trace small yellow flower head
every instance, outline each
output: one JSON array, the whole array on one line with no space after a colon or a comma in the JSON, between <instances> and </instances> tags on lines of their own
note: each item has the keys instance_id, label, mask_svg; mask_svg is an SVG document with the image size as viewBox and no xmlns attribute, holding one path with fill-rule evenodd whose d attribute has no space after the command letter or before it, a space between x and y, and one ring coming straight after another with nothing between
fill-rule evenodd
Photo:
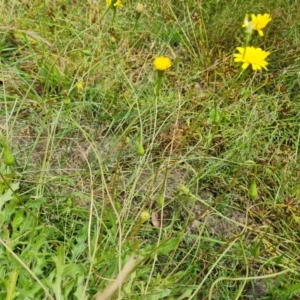
<instances>
[{"instance_id":1,"label":"small yellow flower head","mask_svg":"<svg viewBox=\"0 0 300 300\"><path fill-rule=\"evenodd\" d=\"M164 56L160 56L155 58L153 63L155 67L158 71L164 71L170 68L172 65L170 58Z\"/></svg>"},{"instance_id":2,"label":"small yellow flower head","mask_svg":"<svg viewBox=\"0 0 300 300\"><path fill-rule=\"evenodd\" d=\"M187 195L191 193L190 192L188 188L183 184L180 184L179 189L181 192Z\"/></svg>"},{"instance_id":3,"label":"small yellow flower head","mask_svg":"<svg viewBox=\"0 0 300 300\"><path fill-rule=\"evenodd\" d=\"M121 0L117 0L114 4L115 7L119 6L117 7L122 7L123 5Z\"/></svg>"},{"instance_id":4,"label":"small yellow flower head","mask_svg":"<svg viewBox=\"0 0 300 300\"><path fill-rule=\"evenodd\" d=\"M150 215L148 211L142 211L140 215L140 218L141 222L144 222L150 219Z\"/></svg>"},{"instance_id":5,"label":"small yellow flower head","mask_svg":"<svg viewBox=\"0 0 300 300\"><path fill-rule=\"evenodd\" d=\"M106 0L106 6L108 7L112 5L112 3L114 7L121 7L123 6L122 1L123 0Z\"/></svg>"},{"instance_id":6,"label":"small yellow flower head","mask_svg":"<svg viewBox=\"0 0 300 300\"><path fill-rule=\"evenodd\" d=\"M270 55L270 52L266 51L264 51L260 48L256 48L252 46L250 47L239 47L236 49L240 52L235 54L234 55L235 59L233 60L236 62L241 62L242 64L242 69L246 69L249 65L252 65L252 69L255 71L261 71L263 67L266 71L267 70L267 66L268 64L265 59Z\"/></svg>"},{"instance_id":7,"label":"small yellow flower head","mask_svg":"<svg viewBox=\"0 0 300 300\"><path fill-rule=\"evenodd\" d=\"M269 14L263 14L265 15L259 14L256 17L253 13L251 16L251 21L254 30L258 31L258 33L261 37L262 36L264 35L262 29L264 29L268 23L272 20Z\"/></svg>"},{"instance_id":8,"label":"small yellow flower head","mask_svg":"<svg viewBox=\"0 0 300 300\"><path fill-rule=\"evenodd\" d=\"M76 87L78 91L83 91L83 81L80 81L76 83Z\"/></svg>"}]
</instances>

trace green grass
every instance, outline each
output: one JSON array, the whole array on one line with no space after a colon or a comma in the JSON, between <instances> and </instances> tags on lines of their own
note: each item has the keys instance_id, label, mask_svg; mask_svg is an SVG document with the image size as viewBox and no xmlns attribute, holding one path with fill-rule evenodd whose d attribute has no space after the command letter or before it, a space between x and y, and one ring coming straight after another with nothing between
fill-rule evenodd
<instances>
[{"instance_id":1,"label":"green grass","mask_svg":"<svg viewBox=\"0 0 300 300\"><path fill-rule=\"evenodd\" d=\"M0 3L2 19L0 30L0 130L1 135L0 188L0 299L145 299L149 300L244 299L299 299L300 295L300 224L299 97L300 72L299 19L300 8L297 1L223 1L146 1L143 12L134 30L136 1L124 1L124 8L117 9L114 21L112 9L106 10L105 1L94 3L75 1L24 1ZM265 36L258 39L255 32L252 43L270 52L268 70L255 74L250 68L241 74L241 66L233 61L233 54L244 41L242 24L246 13L269 13L273 21L264 29ZM160 54L170 57L174 66L165 72L159 96L155 93L157 76L152 60ZM258 197L249 197L249 187L255 177ZM7 166L7 151L14 156L16 164ZM151 219L143 222L140 215L147 210ZM137 147L142 142L145 154L138 156ZM109 286L114 290L107 296L102 294ZM82 81L83 89L76 87Z\"/></svg>"}]
</instances>

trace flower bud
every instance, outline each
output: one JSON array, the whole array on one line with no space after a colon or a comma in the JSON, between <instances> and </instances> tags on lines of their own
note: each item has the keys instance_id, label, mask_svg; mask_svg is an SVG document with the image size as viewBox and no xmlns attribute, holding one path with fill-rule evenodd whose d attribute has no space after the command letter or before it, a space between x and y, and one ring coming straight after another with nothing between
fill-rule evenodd
<instances>
[{"instance_id":1,"label":"flower bud","mask_svg":"<svg viewBox=\"0 0 300 300\"><path fill-rule=\"evenodd\" d=\"M261 248L261 241L259 242L250 249L251 253L254 257L259 257Z\"/></svg>"},{"instance_id":2,"label":"flower bud","mask_svg":"<svg viewBox=\"0 0 300 300\"><path fill-rule=\"evenodd\" d=\"M4 163L8 166L13 166L15 164L15 160L14 157L10 151L7 144L6 139L2 136L1 135L1 139L3 147L3 159Z\"/></svg>"},{"instance_id":3,"label":"flower bud","mask_svg":"<svg viewBox=\"0 0 300 300\"><path fill-rule=\"evenodd\" d=\"M11 153L7 147L5 147L4 150L4 163L8 166L13 166L15 164L15 160L13 155Z\"/></svg>"},{"instance_id":4,"label":"flower bud","mask_svg":"<svg viewBox=\"0 0 300 300\"><path fill-rule=\"evenodd\" d=\"M142 13L144 9L144 5L140 3L137 3L136 8L135 9L136 13L141 14Z\"/></svg>"},{"instance_id":5,"label":"flower bud","mask_svg":"<svg viewBox=\"0 0 300 300\"><path fill-rule=\"evenodd\" d=\"M244 19L244 24L242 25L245 29L246 35L251 35L253 31L254 27L252 23L252 22L249 21L249 16L247 13Z\"/></svg>"},{"instance_id":6,"label":"flower bud","mask_svg":"<svg viewBox=\"0 0 300 300\"><path fill-rule=\"evenodd\" d=\"M248 191L248 195L251 200L254 200L258 197L258 193L256 183L256 179L253 179L252 183L251 183Z\"/></svg>"},{"instance_id":7,"label":"flower bud","mask_svg":"<svg viewBox=\"0 0 300 300\"><path fill-rule=\"evenodd\" d=\"M145 152L144 148L142 143L139 143L137 146L137 154L140 156L144 156Z\"/></svg>"},{"instance_id":8,"label":"flower bud","mask_svg":"<svg viewBox=\"0 0 300 300\"><path fill-rule=\"evenodd\" d=\"M163 194L160 194L158 197L157 201L157 205L160 207L162 207L164 203L164 198Z\"/></svg>"},{"instance_id":9,"label":"flower bud","mask_svg":"<svg viewBox=\"0 0 300 300\"><path fill-rule=\"evenodd\" d=\"M209 123L217 125L219 125L221 121L221 112L216 108L214 108L210 111L209 116Z\"/></svg>"}]
</instances>

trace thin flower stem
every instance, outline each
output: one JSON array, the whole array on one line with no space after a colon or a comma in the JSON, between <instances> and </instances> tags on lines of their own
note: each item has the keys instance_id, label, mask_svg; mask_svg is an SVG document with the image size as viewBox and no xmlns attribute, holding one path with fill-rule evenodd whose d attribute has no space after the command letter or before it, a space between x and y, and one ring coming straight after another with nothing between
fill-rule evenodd
<instances>
[{"instance_id":1,"label":"thin flower stem","mask_svg":"<svg viewBox=\"0 0 300 300\"><path fill-rule=\"evenodd\" d=\"M113 10L113 16L111 22L111 27L113 25L116 15L116 11L117 11L116 7L112 6Z\"/></svg>"},{"instance_id":2,"label":"thin flower stem","mask_svg":"<svg viewBox=\"0 0 300 300\"><path fill-rule=\"evenodd\" d=\"M156 96L159 96L160 92L160 90L163 78L164 72L159 70L158 70L158 74L157 72L158 76L156 86Z\"/></svg>"}]
</instances>

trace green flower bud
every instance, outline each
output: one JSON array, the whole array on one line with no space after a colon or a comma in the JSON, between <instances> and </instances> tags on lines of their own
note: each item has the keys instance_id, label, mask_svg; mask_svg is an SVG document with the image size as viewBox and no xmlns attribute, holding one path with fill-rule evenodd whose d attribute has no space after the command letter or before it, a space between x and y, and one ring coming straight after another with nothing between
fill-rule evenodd
<instances>
[{"instance_id":1,"label":"green flower bud","mask_svg":"<svg viewBox=\"0 0 300 300\"><path fill-rule=\"evenodd\" d=\"M121 206L120 202L117 201L115 204L115 207L118 212L121 208Z\"/></svg>"},{"instance_id":2,"label":"green flower bud","mask_svg":"<svg viewBox=\"0 0 300 300\"><path fill-rule=\"evenodd\" d=\"M69 207L73 207L73 201L71 196L67 198L67 206Z\"/></svg>"},{"instance_id":3,"label":"green flower bud","mask_svg":"<svg viewBox=\"0 0 300 300\"><path fill-rule=\"evenodd\" d=\"M163 194L160 194L157 200L157 205L160 207L162 207L164 203L164 199Z\"/></svg>"},{"instance_id":4,"label":"green flower bud","mask_svg":"<svg viewBox=\"0 0 300 300\"><path fill-rule=\"evenodd\" d=\"M13 166L15 164L15 160L13 155L11 153L8 148L5 149L4 147L4 163L8 166Z\"/></svg>"},{"instance_id":5,"label":"green flower bud","mask_svg":"<svg viewBox=\"0 0 300 300\"><path fill-rule=\"evenodd\" d=\"M140 156L144 156L145 152L144 148L142 144L143 143L139 143L137 146L137 154Z\"/></svg>"},{"instance_id":6,"label":"green flower bud","mask_svg":"<svg viewBox=\"0 0 300 300\"><path fill-rule=\"evenodd\" d=\"M256 179L253 179L252 183L251 183L248 191L248 195L251 200L254 200L258 197L258 193L256 183Z\"/></svg>"},{"instance_id":7,"label":"green flower bud","mask_svg":"<svg viewBox=\"0 0 300 300\"><path fill-rule=\"evenodd\" d=\"M262 241L258 242L255 246L254 244L254 248L253 246L251 250L250 250L252 255L255 257L259 257L260 254L261 242Z\"/></svg>"},{"instance_id":8,"label":"green flower bud","mask_svg":"<svg viewBox=\"0 0 300 300\"><path fill-rule=\"evenodd\" d=\"M209 116L209 123L219 125L221 121L221 114L220 110L216 109L218 108L214 108L210 111Z\"/></svg>"},{"instance_id":9,"label":"green flower bud","mask_svg":"<svg viewBox=\"0 0 300 300\"><path fill-rule=\"evenodd\" d=\"M13 166L15 164L15 160L14 157L10 151L7 145L7 143L4 137L2 135L1 137L3 148L3 153L4 163L8 166Z\"/></svg>"}]
</instances>

